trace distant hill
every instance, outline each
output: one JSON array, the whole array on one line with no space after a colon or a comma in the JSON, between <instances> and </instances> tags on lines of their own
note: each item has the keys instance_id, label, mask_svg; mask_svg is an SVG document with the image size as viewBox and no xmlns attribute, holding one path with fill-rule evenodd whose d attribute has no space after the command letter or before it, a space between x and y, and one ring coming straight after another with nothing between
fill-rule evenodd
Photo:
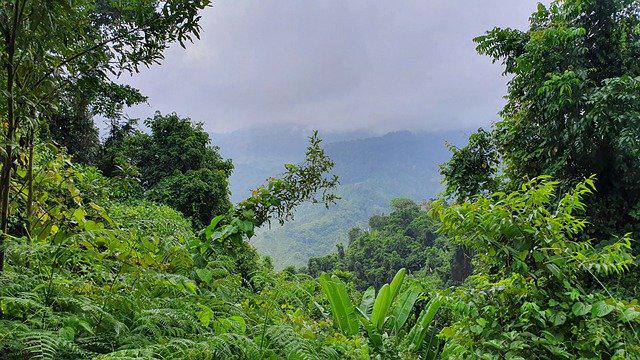
<instances>
[{"instance_id":1,"label":"distant hill","mask_svg":"<svg viewBox=\"0 0 640 360\"><path fill-rule=\"evenodd\" d=\"M391 198L406 197L418 201L429 199L441 190L438 166L451 156L445 146L445 141L456 144L463 143L467 136L466 132L418 132L400 131L377 136L362 132L334 133L321 133L327 153L336 164L334 171L340 178L341 185L338 192L342 199L328 209L318 205L304 205L296 211L296 218L283 226L276 224L259 230L252 242L260 251L271 256L277 268L289 265L304 266L309 257L326 254L332 251L337 243L346 241L348 229L357 226L364 227L371 214L385 212ZM284 162L297 162L303 159L308 137L312 132L302 127L278 125L270 127L254 128L223 134L212 134L214 144L220 147L222 155L233 159L235 167L231 180L232 201L236 202L247 196L250 190L261 184L265 178L282 172Z\"/></svg>"}]
</instances>

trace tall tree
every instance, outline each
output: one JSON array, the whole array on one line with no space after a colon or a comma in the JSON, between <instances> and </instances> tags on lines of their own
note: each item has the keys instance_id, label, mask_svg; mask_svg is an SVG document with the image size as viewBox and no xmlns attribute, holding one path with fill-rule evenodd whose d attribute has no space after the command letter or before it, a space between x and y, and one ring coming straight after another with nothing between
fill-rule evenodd
<instances>
[{"instance_id":1,"label":"tall tree","mask_svg":"<svg viewBox=\"0 0 640 360\"><path fill-rule=\"evenodd\" d=\"M504 159L505 173L517 184L542 174L551 176L561 181L564 190L568 189L595 173L598 192L586 200L589 220L596 225L595 231L602 234L640 230L640 140L640 31L640 2L631 0L564 0L555 2L548 6L540 5L531 18L531 28L526 31L495 28L477 39L478 51L504 63L506 75L511 76L507 97L508 102L502 112L502 120L497 123L493 135L500 156Z\"/></svg>"},{"instance_id":2,"label":"tall tree","mask_svg":"<svg viewBox=\"0 0 640 360\"><path fill-rule=\"evenodd\" d=\"M203 128L201 123L194 123L188 118L181 118L175 113L164 115L157 113L153 117L145 120L145 125L151 130L150 134L139 131L131 137L127 146L131 162L138 167L141 173L141 181L146 188L151 188L164 179L178 173L183 173L204 168L223 171L229 177L233 167L230 160L224 160L218 152L218 148L211 145L211 140L209 135Z\"/></svg>"},{"instance_id":3,"label":"tall tree","mask_svg":"<svg viewBox=\"0 0 640 360\"><path fill-rule=\"evenodd\" d=\"M56 0L31 1L27 0L10 0L0 3L0 78L4 84L4 90L0 96L0 111L4 116L1 137L3 145L0 189L0 270L2 270L4 253L2 249L7 233L11 199L10 187L16 162L16 153L19 149L19 140L42 114L46 114L57 105L57 101L68 85L88 68L97 71L102 78L125 71L136 72L141 65L147 66L160 61L163 52L171 42L177 41L183 44L199 34L199 11L209 4L208 0L137 1L81 0L71 2Z\"/></svg>"},{"instance_id":4,"label":"tall tree","mask_svg":"<svg viewBox=\"0 0 640 360\"><path fill-rule=\"evenodd\" d=\"M192 219L195 227L200 228L207 224L212 217L225 213L230 209L228 179L233 168L231 161L222 158L216 147L212 146L210 136L203 128L201 123L193 123L189 118L180 118L176 113L165 115L156 112L154 117L145 120L145 124L151 131L147 133L137 129L135 121L114 122L109 136L106 140L101 153L100 166L105 174L111 175L128 163L134 165L138 170L141 183L146 192L146 197L153 201L170 205Z\"/></svg>"},{"instance_id":5,"label":"tall tree","mask_svg":"<svg viewBox=\"0 0 640 360\"><path fill-rule=\"evenodd\" d=\"M66 148L68 153L73 156L74 161L86 164L97 165L97 158L100 148L99 132L94 122L94 116L99 115L113 121L121 119L123 106L130 106L144 102L147 98L141 94L139 90L127 85L116 84L110 78L104 78L94 71L88 70L66 88L64 94L61 95L56 111L46 115L46 123L48 127L48 134L55 143Z\"/></svg>"},{"instance_id":6,"label":"tall tree","mask_svg":"<svg viewBox=\"0 0 640 360\"><path fill-rule=\"evenodd\" d=\"M467 145L461 148L452 145L448 146L452 153L451 159L440 167L440 171L443 176L445 188L444 193L445 197L457 203L461 203L482 194L490 193L497 190L499 182L497 178L497 168L499 159L490 133L480 128L476 133L472 134ZM451 278L456 283L462 283L473 271L472 264L473 250L463 244L458 244L451 260Z\"/></svg>"}]
</instances>

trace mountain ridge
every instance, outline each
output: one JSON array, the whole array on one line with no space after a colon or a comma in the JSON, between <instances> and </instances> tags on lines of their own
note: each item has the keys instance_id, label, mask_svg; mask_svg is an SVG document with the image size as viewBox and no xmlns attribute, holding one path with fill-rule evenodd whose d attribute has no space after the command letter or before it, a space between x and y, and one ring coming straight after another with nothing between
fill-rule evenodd
<instances>
[{"instance_id":1,"label":"mountain ridge","mask_svg":"<svg viewBox=\"0 0 640 360\"><path fill-rule=\"evenodd\" d=\"M297 209L294 220L282 226L276 224L258 230L251 242L261 252L272 257L276 269L291 265L300 267L305 265L308 257L323 255L332 251L338 242L346 243L348 230L353 227L366 227L369 216L387 211L389 202L392 198L403 197L419 202L433 197L441 191L439 165L448 159L450 154L444 143L463 144L469 131L417 131L401 130L379 135L356 131L344 133L334 132L320 133L325 151L335 163L334 172L340 179L340 185L336 191L341 198L336 204L326 209L318 205L308 204ZM268 128L252 128L224 134L212 134L213 140L223 156L232 158L235 168L230 180L232 201L237 202L249 195L250 190L262 184L265 178L281 173L285 163L296 163L303 159L308 137L312 134L312 130L302 127L273 126Z\"/></svg>"}]
</instances>

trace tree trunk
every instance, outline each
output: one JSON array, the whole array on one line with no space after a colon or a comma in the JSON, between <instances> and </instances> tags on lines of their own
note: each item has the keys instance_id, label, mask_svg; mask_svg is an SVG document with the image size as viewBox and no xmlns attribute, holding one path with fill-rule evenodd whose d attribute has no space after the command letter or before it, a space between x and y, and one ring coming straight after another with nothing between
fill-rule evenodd
<instances>
[{"instance_id":1,"label":"tree trunk","mask_svg":"<svg viewBox=\"0 0 640 360\"><path fill-rule=\"evenodd\" d=\"M33 130L31 130L29 135L28 144L29 147L27 175L27 188L28 192L27 197L27 214L28 230L30 234L31 232L33 213L33 159L34 151L34 139L35 135Z\"/></svg>"},{"instance_id":2,"label":"tree trunk","mask_svg":"<svg viewBox=\"0 0 640 360\"><path fill-rule=\"evenodd\" d=\"M473 254L471 250L464 246L458 246L455 251L454 258L452 259L451 270L451 275L452 279L455 284L461 284L466 278L472 274L472 266L471 262Z\"/></svg>"},{"instance_id":3,"label":"tree trunk","mask_svg":"<svg viewBox=\"0 0 640 360\"><path fill-rule=\"evenodd\" d=\"M1 233L0 238L0 273L4 268L4 257L5 251L4 247L8 236L9 208L10 204L9 199L14 158L13 151L13 140L16 130L17 125L14 110L15 103L14 100L14 72L15 34L8 30L5 37L6 55L7 57L5 67L7 83L6 81L7 125L5 153L2 170L0 177L0 229Z\"/></svg>"}]
</instances>

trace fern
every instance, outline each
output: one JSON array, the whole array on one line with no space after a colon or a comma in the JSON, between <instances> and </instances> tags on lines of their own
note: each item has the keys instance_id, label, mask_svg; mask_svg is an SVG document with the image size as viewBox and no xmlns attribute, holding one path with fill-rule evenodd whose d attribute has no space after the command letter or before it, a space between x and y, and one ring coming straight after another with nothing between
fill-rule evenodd
<instances>
[{"instance_id":1,"label":"fern","mask_svg":"<svg viewBox=\"0 0 640 360\"><path fill-rule=\"evenodd\" d=\"M59 338L51 333L39 331L40 332L33 332L25 334L22 339L25 345L25 353L31 358L37 360L55 360L59 344Z\"/></svg>"}]
</instances>

